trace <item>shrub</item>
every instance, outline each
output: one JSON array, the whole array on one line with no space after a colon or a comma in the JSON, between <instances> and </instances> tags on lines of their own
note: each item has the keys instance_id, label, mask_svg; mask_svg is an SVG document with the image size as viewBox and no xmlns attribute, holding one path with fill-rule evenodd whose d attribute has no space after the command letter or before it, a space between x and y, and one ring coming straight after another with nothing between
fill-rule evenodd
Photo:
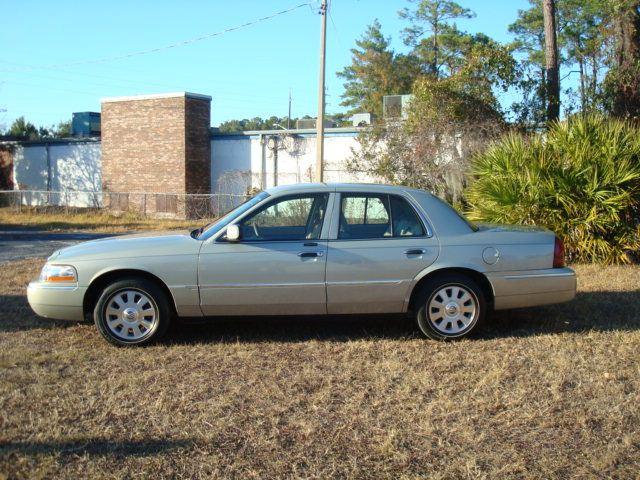
<instances>
[{"instance_id":1,"label":"shrub","mask_svg":"<svg viewBox=\"0 0 640 480\"><path fill-rule=\"evenodd\" d=\"M380 178L387 182L430 190L453 203L460 201L463 191L465 175L472 155L490 141L504 134L506 125L498 108L498 103L488 85L483 89L475 85L470 85L458 77L436 80L424 77L416 81L413 90L413 97L408 107L406 121L401 121L397 118L388 118L382 122L377 122L374 127L362 130L357 137L360 148L354 149L346 167L353 173L367 173L376 178Z\"/></svg>"},{"instance_id":2,"label":"shrub","mask_svg":"<svg viewBox=\"0 0 640 480\"><path fill-rule=\"evenodd\" d=\"M493 144L485 151L474 158L471 169L473 180L466 196L470 206L469 217L474 220L504 223L541 225L552 230L564 241L569 259L576 262L631 263L640 248L640 229L638 223L638 208L640 204L640 129L629 123L596 115L577 118L555 124L546 133L528 137L511 134Z\"/></svg>"}]
</instances>

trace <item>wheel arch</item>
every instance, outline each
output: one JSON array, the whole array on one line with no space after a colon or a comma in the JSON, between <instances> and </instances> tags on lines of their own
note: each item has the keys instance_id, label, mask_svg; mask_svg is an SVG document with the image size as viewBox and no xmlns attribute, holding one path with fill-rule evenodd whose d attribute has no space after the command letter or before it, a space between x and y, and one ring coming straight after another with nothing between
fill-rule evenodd
<instances>
[{"instance_id":1,"label":"wheel arch","mask_svg":"<svg viewBox=\"0 0 640 480\"><path fill-rule=\"evenodd\" d=\"M487 277L481 272L472 268L466 267L441 267L430 271L420 277L413 286L410 293L407 304L407 309L412 311L418 294L426 283L437 276L449 273L456 273L464 275L475 281L482 290L489 308L493 308L495 294L491 283Z\"/></svg>"},{"instance_id":2,"label":"wheel arch","mask_svg":"<svg viewBox=\"0 0 640 480\"><path fill-rule=\"evenodd\" d=\"M167 296L168 302L174 315L176 314L177 309L173 295L165 282L154 274L144 270L132 268L119 268L101 273L92 280L89 285L83 299L83 314L85 319L92 315L93 309L99 296L101 291L109 284L120 279L130 277L143 278L152 282L159 286Z\"/></svg>"}]
</instances>

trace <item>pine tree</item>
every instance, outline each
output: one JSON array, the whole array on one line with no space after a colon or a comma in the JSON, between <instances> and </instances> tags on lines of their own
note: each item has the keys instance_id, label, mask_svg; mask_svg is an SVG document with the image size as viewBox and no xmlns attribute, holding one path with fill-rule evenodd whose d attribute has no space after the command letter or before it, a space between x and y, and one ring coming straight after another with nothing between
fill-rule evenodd
<instances>
[{"instance_id":1,"label":"pine tree","mask_svg":"<svg viewBox=\"0 0 640 480\"><path fill-rule=\"evenodd\" d=\"M417 73L417 66L411 57L403 55L397 55L390 47L390 40L382 34L380 23L376 20L370 25L362 36L356 42L356 48L351 49L352 57L352 63L337 74L345 80L343 98L341 105L351 107L350 113L357 112L369 112L381 118L382 110L382 99L384 95L410 93L413 80Z\"/></svg>"}]
</instances>

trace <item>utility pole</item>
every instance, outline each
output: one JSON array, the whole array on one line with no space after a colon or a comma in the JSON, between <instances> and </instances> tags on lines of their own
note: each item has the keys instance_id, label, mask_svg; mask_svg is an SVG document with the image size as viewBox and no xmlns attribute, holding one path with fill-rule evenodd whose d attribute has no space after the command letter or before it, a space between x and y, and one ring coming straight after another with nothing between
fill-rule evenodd
<instances>
[{"instance_id":1,"label":"utility pole","mask_svg":"<svg viewBox=\"0 0 640 480\"><path fill-rule=\"evenodd\" d=\"M323 0L320 8L321 22L320 51L319 85L318 98L318 113L316 121L317 137L316 178L318 182L323 182L323 165L324 143L324 120L325 98L325 65L326 43L326 21L328 5L328 0Z\"/></svg>"},{"instance_id":2,"label":"utility pole","mask_svg":"<svg viewBox=\"0 0 640 480\"><path fill-rule=\"evenodd\" d=\"M291 96L291 86L289 89L288 114L287 121L287 129L290 130L291 126L291 101L292 103Z\"/></svg>"},{"instance_id":3,"label":"utility pole","mask_svg":"<svg viewBox=\"0 0 640 480\"><path fill-rule=\"evenodd\" d=\"M556 21L556 15L555 0L543 0L543 15L544 21L545 43L546 74L547 82L546 88L547 100L547 121L549 122L558 120L560 108L560 83L559 76L558 55Z\"/></svg>"}]
</instances>

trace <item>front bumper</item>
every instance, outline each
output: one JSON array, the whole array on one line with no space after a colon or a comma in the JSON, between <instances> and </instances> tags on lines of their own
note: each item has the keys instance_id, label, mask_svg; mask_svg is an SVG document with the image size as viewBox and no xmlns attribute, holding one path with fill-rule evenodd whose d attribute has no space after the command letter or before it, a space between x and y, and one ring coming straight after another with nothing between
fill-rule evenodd
<instances>
[{"instance_id":1,"label":"front bumper","mask_svg":"<svg viewBox=\"0 0 640 480\"><path fill-rule=\"evenodd\" d=\"M46 318L70 320L80 321L84 319L83 310L83 303L86 287L80 287L76 285L51 285L36 281L29 283L27 293L28 302L34 312L38 315Z\"/></svg>"},{"instance_id":2,"label":"front bumper","mask_svg":"<svg viewBox=\"0 0 640 480\"><path fill-rule=\"evenodd\" d=\"M569 268L555 268L551 269L508 272L493 272L486 275L491 283L494 291L494 308L497 310L527 307L566 302L572 300L576 294L577 283L575 272Z\"/></svg>"}]
</instances>

